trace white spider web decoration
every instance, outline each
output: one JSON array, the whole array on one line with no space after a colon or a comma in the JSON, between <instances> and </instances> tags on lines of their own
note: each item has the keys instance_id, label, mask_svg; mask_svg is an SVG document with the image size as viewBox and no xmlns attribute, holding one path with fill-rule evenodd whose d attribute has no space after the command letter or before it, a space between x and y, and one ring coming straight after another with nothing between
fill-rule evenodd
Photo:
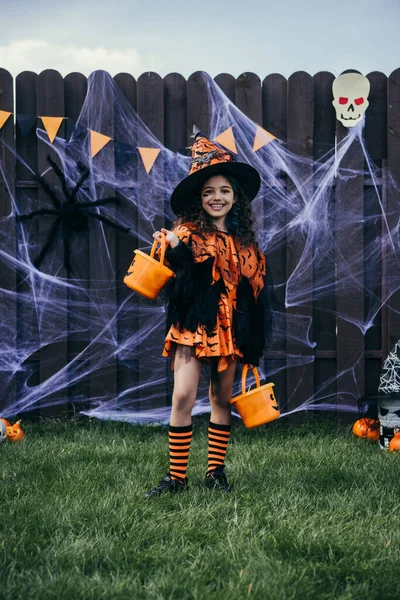
<instances>
[{"instance_id":1,"label":"white spider web decoration","mask_svg":"<svg viewBox=\"0 0 400 600\"><path fill-rule=\"evenodd\" d=\"M388 355L384 363L383 367L378 391L387 394L396 392L400 392L400 339L395 345L392 351Z\"/></svg>"}]
</instances>

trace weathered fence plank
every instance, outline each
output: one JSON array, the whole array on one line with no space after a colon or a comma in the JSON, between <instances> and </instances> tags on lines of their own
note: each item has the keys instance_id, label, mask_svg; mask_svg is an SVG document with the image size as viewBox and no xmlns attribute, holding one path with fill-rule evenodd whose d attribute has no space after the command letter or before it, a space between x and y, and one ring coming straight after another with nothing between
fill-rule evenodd
<instances>
[{"instance_id":1,"label":"weathered fence plank","mask_svg":"<svg viewBox=\"0 0 400 600\"><path fill-rule=\"evenodd\" d=\"M189 144L187 136L187 87L186 80L179 74L175 73L171 73L164 78L164 143L167 148L182 154L188 154L186 148ZM172 403L173 381L173 373L171 370L169 362L166 361L165 366L167 401L168 405ZM165 197L166 211L166 215L170 208L170 197ZM170 228L173 224L167 220L166 227ZM173 173L165 173L166 177L171 178ZM159 332L161 338L164 333L164 329Z\"/></svg>"},{"instance_id":2,"label":"weathered fence plank","mask_svg":"<svg viewBox=\"0 0 400 600\"><path fill-rule=\"evenodd\" d=\"M312 193L312 169L311 165L312 151L313 123L314 94L312 77L304 72L296 72L288 79L288 113L287 130L288 150L294 153L301 158L307 158L306 162L298 164L296 177L300 178L304 198L300 200L301 196L295 181L288 182L288 194L295 194L296 199L297 211L301 211L309 201ZM300 405L313 394L314 384L314 352L305 339L303 345L288 335L287 342L287 353L300 364L288 368L287 375L288 408L292 409ZM312 291L312 248L308 230L311 225L306 220L303 232L299 231L299 227L289 230L287 237L287 280L291 278L296 271L301 273L301 280L304 290ZM290 306L291 299L289 287L287 316L292 322L301 319L312 323L312 301L308 300L298 306ZM299 215L294 213L288 216L291 220Z\"/></svg>"},{"instance_id":3,"label":"weathered fence plank","mask_svg":"<svg viewBox=\"0 0 400 600\"><path fill-rule=\"evenodd\" d=\"M133 119L126 128L128 132L128 138L115 142L115 171L116 181L120 181L120 174L132 182L126 189L122 189L117 195L121 202L120 206L128 219L131 235L116 232L117 254L116 274L117 288L117 299L119 311L117 322L117 333L119 343L139 329L139 315L136 309L135 296L129 288L122 282L133 256L133 251L140 246L137 228L138 218L137 201L138 203L137 192L134 185L137 180L138 168L137 161L133 161L130 154L133 150L129 148L128 159L124 151L124 144L137 138L137 122ZM139 361L137 357L138 349L132 344L130 348L125 348L122 357L118 356L117 384L119 393L131 388L139 388ZM135 111L137 110L137 83L134 77L127 73L120 73L113 78L130 107ZM130 406L136 410L140 408L138 399L132 395L126 400L130 401Z\"/></svg>"},{"instance_id":4,"label":"weathered fence plank","mask_svg":"<svg viewBox=\"0 0 400 600\"><path fill-rule=\"evenodd\" d=\"M314 384L316 390L321 389L320 396L326 399L329 404L334 399L336 392L336 361L335 357L336 349L335 284L335 216L334 193L333 187L329 187L325 194L317 199L316 206L318 211L315 216L315 223L319 222L324 229L316 235L313 249L314 261L313 277L314 281L324 281L322 288L314 292L313 307L313 338L316 344L316 359L314 369ZM319 72L314 77L314 117L313 140L313 160L324 164L331 158L335 143L336 116L332 103L332 84L335 76L328 72ZM321 183L321 176L314 172L314 194L319 194ZM323 264L315 261L322 250L324 257ZM323 248L319 248L319 244L323 244ZM327 386L328 380L333 382Z\"/></svg>"},{"instance_id":5,"label":"weathered fence plank","mask_svg":"<svg viewBox=\"0 0 400 600\"><path fill-rule=\"evenodd\" d=\"M105 397L115 398L117 394L117 360L114 343L117 338L117 322L115 318L118 307L117 300L117 282L115 278L115 267L117 259L116 246L116 233L114 229L93 219L89 226L89 233L91 248L89 259L89 268L91 275L89 282L90 312L90 320L99 323L98 312L101 305L101 324L97 330L91 328L91 344L87 352L91 373L89 380L90 400L94 404ZM92 74L88 80L88 88L92 93L92 103L98 94L102 94L103 110L98 112L89 110L89 119L86 123L87 127L112 138L91 160L93 172L104 173L108 181L106 185L101 181L94 186L96 195L99 200L105 197L111 197L115 195L115 189L112 183L115 179L115 130L114 126L115 100L114 90L108 85L104 85L104 78L109 78L108 73L99 71ZM118 207L111 205L107 212L111 219L117 213ZM101 356L107 362L99 369L97 356ZM97 234L100 246L94 252L93 241ZM98 338L99 329L104 326L102 335ZM99 213L104 214L104 207L99 207ZM101 277L95 277L99 270L99 262Z\"/></svg>"},{"instance_id":6,"label":"weathered fence plank","mask_svg":"<svg viewBox=\"0 0 400 600\"><path fill-rule=\"evenodd\" d=\"M59 372L58 381L59 389L49 397L44 397L40 404L40 411L42 416L54 416L54 414L62 414L65 410L68 396L67 379L66 367L68 362L68 326L66 313L67 295L65 290L60 286L53 286L51 293L60 308L56 321L58 342L44 345L41 340L40 361L40 383L44 382L55 373ZM64 82L60 74L54 70L46 70L38 75L36 89L38 128L44 131L44 127L39 117L64 117ZM54 241L40 267L42 271L53 274L57 273L59 277L67 277L67 272L63 265L64 259L64 245L61 240L61 232L60 227ZM57 154L43 141L37 138L38 170L49 184L60 188L60 183L57 177L50 167L47 159L48 155L59 164ZM47 243L54 221L54 217L39 219L38 251ZM53 206L51 201L43 189L39 185L38 194L38 204L40 208ZM65 138L65 123L64 120L58 132L57 137ZM49 400L58 402L56 407L47 407ZM34 308L40 313L43 307L39 305Z\"/></svg>"},{"instance_id":7,"label":"weathered fence plank","mask_svg":"<svg viewBox=\"0 0 400 600\"><path fill-rule=\"evenodd\" d=\"M76 384L71 383L76 364L86 364L87 357L85 350L90 343L90 312L89 303L85 306L82 300L85 292L89 298L90 283L90 250L89 233L79 233L79 242L74 244L74 253L72 259L73 273L67 273L69 277L80 282L77 287L67 289L68 317L68 375L69 383L68 388L69 412L71 413L75 410L87 410L91 404L90 399L89 376L79 380ZM76 126L86 97L88 84L86 77L79 73L71 73L64 78L64 91L66 126L66 139L70 140ZM67 145L66 150L66 157L75 160ZM74 402L78 396L86 399L75 406ZM85 331L81 330L83 321L85 325ZM74 361L72 369L71 361ZM86 163L89 165L89 158Z\"/></svg>"},{"instance_id":8,"label":"weathered fence plank","mask_svg":"<svg viewBox=\"0 0 400 600\"><path fill-rule=\"evenodd\" d=\"M150 72L141 75L138 81L138 115L159 142L164 143L164 83L159 75ZM139 200L143 202L153 202L158 206L163 206L165 202L165 192L161 183L163 179L163 168L161 160L148 175L140 164L138 172L139 189L151 189L151 197ZM141 244L146 243L150 244L154 241L151 235L165 225L165 215L158 214L153 223L149 221L139 212L138 226L140 234ZM168 400L165 381L161 381L144 389L143 396L151 398L146 404L146 408L166 405ZM153 349L154 354L161 355L164 342L164 330L155 328L151 331L149 326L149 332L145 342ZM150 382L149 373L151 373L153 357L141 354L139 375L140 383ZM139 311L143 310L143 315L149 319L147 307L149 300L139 300ZM148 145L148 140L139 145Z\"/></svg>"},{"instance_id":9,"label":"weathered fence plank","mask_svg":"<svg viewBox=\"0 0 400 600\"><path fill-rule=\"evenodd\" d=\"M270 269L277 299L279 303L279 323L282 334L280 338L275 340L270 352L266 355L264 368L266 373L277 371L271 378L276 386L276 394L281 406L285 406L287 402L286 367L286 344L285 340L286 322L285 315L286 311L285 304L286 276L286 236L285 232L287 223L287 214L284 202L283 201L278 213L273 203L264 207L264 228L270 228L269 216L276 225L279 232L279 244L273 239L274 249L266 248L267 264L267 269ZM273 74L266 77L262 84L262 108L263 114L262 125L264 129L279 138L272 144L279 144L286 141L287 131L287 79L280 75ZM285 199L287 192L287 177L282 173L278 175L279 183L279 193ZM265 185L271 185L268 180Z\"/></svg>"},{"instance_id":10,"label":"weathered fence plank","mask_svg":"<svg viewBox=\"0 0 400 600\"><path fill-rule=\"evenodd\" d=\"M36 125L36 90L37 74L26 71L18 75L15 82L16 92L16 151L21 160L16 162L16 201L19 215L27 210L28 205L25 201L27 196L33 199L33 208L38 209L38 194L37 185L32 178L38 169ZM17 347L20 351L34 339L38 340L38 323L30 317L32 309L24 300L29 290L29 283L25 270L17 268ZM16 375L17 389L17 401L22 399L26 373L29 373L30 386L36 386L39 382L39 355L26 350L23 360L23 368ZM26 262L26 253L22 243L21 232L22 225L18 225L17 255L21 261ZM39 229L37 220L30 225L38 236ZM31 330L27 330L24 324L31 322Z\"/></svg>"},{"instance_id":11,"label":"weathered fence plank","mask_svg":"<svg viewBox=\"0 0 400 600\"><path fill-rule=\"evenodd\" d=\"M337 320L337 405L339 410L342 405L354 404L354 399L364 395L364 335L362 329L364 325L364 235L363 227L364 205L364 183L363 179L364 159L360 144L356 138L341 161L340 169L343 174L347 171L350 177L340 176L336 178L336 246L337 280L336 307L338 315ZM337 138L339 144L350 132L337 120Z\"/></svg>"},{"instance_id":12,"label":"weathered fence plank","mask_svg":"<svg viewBox=\"0 0 400 600\"><path fill-rule=\"evenodd\" d=\"M15 197L15 149L14 126L14 114L11 114L0 130L0 157L2 174L0 171L0 218L4 222L9 239L11 242L6 251L10 254L10 259L14 259L16 255L16 229L13 214L13 201ZM4 325L2 344L10 344L10 357L14 354L17 344L17 304L15 296L17 282L15 266L11 263L2 265L1 274L1 288L12 293L5 295L2 301L3 311L7 311L8 318ZM10 73L4 69L0 69L0 110L14 113L13 79ZM3 379L4 404L16 396L16 382L11 369L4 376L6 380ZM4 406L0 397L0 410Z\"/></svg>"},{"instance_id":13,"label":"weathered fence plank","mask_svg":"<svg viewBox=\"0 0 400 600\"><path fill-rule=\"evenodd\" d=\"M202 72L195 72L188 78L187 85L187 132L189 141L193 131L193 126L198 126L202 132L209 136L210 115L209 114L209 102L206 85Z\"/></svg>"},{"instance_id":14,"label":"weathered fence plank","mask_svg":"<svg viewBox=\"0 0 400 600\"><path fill-rule=\"evenodd\" d=\"M364 242L366 250L364 280L364 302L366 318L371 318L376 310L377 303L382 297L382 286L384 275L384 257L379 240L382 236L383 232L387 232L386 222L386 215L382 215L382 207L386 211L386 191L383 183L386 173L387 161L387 77L383 73L374 72L367 75L371 86L369 98L369 106L366 112L366 120L363 135L367 152L372 161L371 168L371 174L367 174L367 180L372 182L364 186ZM372 394L377 392L382 364L389 350L386 325L387 321L387 308L385 304L374 317L372 326L365 332L365 394Z\"/></svg>"},{"instance_id":15,"label":"weathered fence plank","mask_svg":"<svg viewBox=\"0 0 400 600\"><path fill-rule=\"evenodd\" d=\"M234 77L229 74L223 73L216 76L214 80L224 93L231 102L235 103L235 97L236 81Z\"/></svg>"},{"instance_id":16,"label":"weathered fence plank","mask_svg":"<svg viewBox=\"0 0 400 600\"><path fill-rule=\"evenodd\" d=\"M253 73L244 73L238 77L236 83L235 104L242 112L257 124L262 124L262 104L261 83L259 77Z\"/></svg>"},{"instance_id":17,"label":"weathered fence plank","mask_svg":"<svg viewBox=\"0 0 400 600\"><path fill-rule=\"evenodd\" d=\"M180 152L185 154L185 149L187 145L187 132L186 128L187 118L187 105L186 82L182 75L175 73L171 73L164 78L164 143L166 147L176 152Z\"/></svg>"},{"instance_id":18,"label":"weathered fence plank","mask_svg":"<svg viewBox=\"0 0 400 600\"><path fill-rule=\"evenodd\" d=\"M387 202L387 210L389 228L398 247L398 226L400 195L400 69L397 69L388 77L388 170L393 179L393 182L388 181ZM399 272L398 261L393 261L388 265L387 278L387 291L391 293L390 299L388 303L388 335L389 341L388 345L391 350L400 337L400 291L398 291L399 283Z\"/></svg>"}]
</instances>

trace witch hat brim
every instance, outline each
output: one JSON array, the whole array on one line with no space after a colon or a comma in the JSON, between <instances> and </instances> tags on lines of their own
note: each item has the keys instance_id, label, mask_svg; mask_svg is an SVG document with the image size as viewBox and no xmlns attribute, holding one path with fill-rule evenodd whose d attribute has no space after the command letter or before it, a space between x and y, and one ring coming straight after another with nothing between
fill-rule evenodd
<instances>
[{"instance_id":1,"label":"witch hat brim","mask_svg":"<svg viewBox=\"0 0 400 600\"><path fill-rule=\"evenodd\" d=\"M189 175L182 181L177 186L171 196L171 207L175 214L179 216L183 212L193 195L200 192L202 186L206 180L215 175L223 175L232 176L242 188L247 199L251 202L256 196L260 188L261 182L259 174L252 166L246 163L234 162L223 162L211 165L201 169Z\"/></svg>"}]
</instances>

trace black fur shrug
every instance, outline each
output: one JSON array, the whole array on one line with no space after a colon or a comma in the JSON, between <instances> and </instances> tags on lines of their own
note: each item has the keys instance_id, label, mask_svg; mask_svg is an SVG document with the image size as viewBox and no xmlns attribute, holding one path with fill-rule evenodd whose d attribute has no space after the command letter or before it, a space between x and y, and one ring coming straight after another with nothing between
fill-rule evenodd
<instances>
[{"instance_id":1,"label":"black fur shrug","mask_svg":"<svg viewBox=\"0 0 400 600\"><path fill-rule=\"evenodd\" d=\"M174 249L168 248L165 255L168 262L176 274L175 278L171 279L166 291L168 299L167 322L167 332L171 325L194 332L199 325L204 326L207 333L211 333L216 324L218 307L220 296L225 290L224 279L220 279L213 285L212 273L214 258L211 256L203 262L195 262L190 245L181 241ZM233 310L233 333L237 346L243 354L243 362L258 366L260 358L270 337L271 331L271 318L270 299L273 292L272 282L268 276L269 268L264 279L264 286L256 299L253 292L252 286L247 277L242 276L237 289L237 301L236 306Z\"/></svg>"}]
</instances>

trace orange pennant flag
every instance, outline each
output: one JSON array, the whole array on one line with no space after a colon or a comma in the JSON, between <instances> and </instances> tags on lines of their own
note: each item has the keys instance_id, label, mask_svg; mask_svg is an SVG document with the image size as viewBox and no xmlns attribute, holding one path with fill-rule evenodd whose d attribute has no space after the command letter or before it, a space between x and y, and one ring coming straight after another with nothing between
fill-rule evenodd
<instances>
[{"instance_id":1,"label":"orange pennant flag","mask_svg":"<svg viewBox=\"0 0 400 600\"><path fill-rule=\"evenodd\" d=\"M223 146L229 150L237 154L237 150L233 133L232 128L232 126L231 126L220 134L215 138L215 142Z\"/></svg>"},{"instance_id":2,"label":"orange pennant flag","mask_svg":"<svg viewBox=\"0 0 400 600\"><path fill-rule=\"evenodd\" d=\"M148 175L152 168L157 157L160 152L160 148L152 148L138 147L138 150L141 156L145 169Z\"/></svg>"},{"instance_id":3,"label":"orange pennant flag","mask_svg":"<svg viewBox=\"0 0 400 600\"><path fill-rule=\"evenodd\" d=\"M90 130L91 154L92 159L109 141L113 138L97 132L93 130Z\"/></svg>"},{"instance_id":4,"label":"orange pennant flag","mask_svg":"<svg viewBox=\"0 0 400 600\"><path fill-rule=\"evenodd\" d=\"M0 129L2 128L5 123L12 113L6 111L0 110Z\"/></svg>"},{"instance_id":5,"label":"orange pennant flag","mask_svg":"<svg viewBox=\"0 0 400 600\"><path fill-rule=\"evenodd\" d=\"M270 133L259 126L257 126L256 133L253 145L253 150L256 151L268 144L275 139L277 138Z\"/></svg>"},{"instance_id":6,"label":"orange pennant flag","mask_svg":"<svg viewBox=\"0 0 400 600\"><path fill-rule=\"evenodd\" d=\"M53 143L56 136L60 127L64 117L39 117L42 121L44 127L49 137L50 142Z\"/></svg>"}]
</instances>

